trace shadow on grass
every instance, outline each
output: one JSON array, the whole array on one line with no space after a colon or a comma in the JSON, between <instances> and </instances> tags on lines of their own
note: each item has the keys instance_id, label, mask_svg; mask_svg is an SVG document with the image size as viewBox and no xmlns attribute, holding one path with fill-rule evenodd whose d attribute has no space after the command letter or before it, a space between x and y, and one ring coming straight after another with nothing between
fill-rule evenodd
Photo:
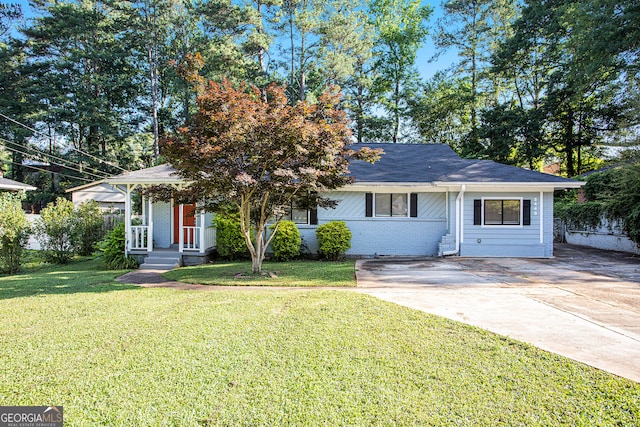
<instances>
[{"instance_id":1,"label":"shadow on grass","mask_svg":"<svg viewBox=\"0 0 640 427\"><path fill-rule=\"evenodd\" d=\"M0 299L6 299L42 295L84 293L109 292L121 290L138 289L140 287L116 282L115 278L127 272L125 271L105 271L99 259L86 259L63 265L54 265L44 264L26 268L20 273L13 275L0 275Z\"/></svg>"}]
</instances>

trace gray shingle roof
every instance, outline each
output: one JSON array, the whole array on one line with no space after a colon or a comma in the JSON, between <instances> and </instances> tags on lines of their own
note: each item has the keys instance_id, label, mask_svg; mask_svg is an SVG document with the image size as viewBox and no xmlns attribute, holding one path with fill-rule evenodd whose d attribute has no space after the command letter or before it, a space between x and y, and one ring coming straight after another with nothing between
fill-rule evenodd
<instances>
[{"instance_id":1,"label":"gray shingle roof","mask_svg":"<svg viewBox=\"0 0 640 427\"><path fill-rule=\"evenodd\" d=\"M135 171L128 172L106 179L107 182L111 184L132 184L145 183L153 184L182 182L182 179L175 173L175 169L169 164L160 165Z\"/></svg>"},{"instance_id":2,"label":"gray shingle roof","mask_svg":"<svg viewBox=\"0 0 640 427\"><path fill-rule=\"evenodd\" d=\"M487 160L471 160L461 158L446 144L363 144L362 146L383 149L385 153L377 163L371 164L361 161L353 161L350 166L351 176L355 177L355 183L455 183L523 183L556 184L560 189L564 186L575 187L579 182L557 176L502 164ZM143 183L150 184L183 182L171 165L165 164L122 174L105 180L111 184ZM359 145L355 144L351 148L358 149Z\"/></svg>"},{"instance_id":3,"label":"gray shingle roof","mask_svg":"<svg viewBox=\"0 0 640 427\"><path fill-rule=\"evenodd\" d=\"M453 162L458 162L462 161L448 145L440 144L364 144L364 146L383 149L384 153L376 163L372 164L361 161L353 161L350 166L351 175L355 178L356 182L430 182L437 181L440 176L450 172L449 165ZM356 144L351 147L356 150L360 146Z\"/></svg>"},{"instance_id":4,"label":"gray shingle roof","mask_svg":"<svg viewBox=\"0 0 640 427\"><path fill-rule=\"evenodd\" d=\"M440 144L363 144L363 146L374 148L382 148L385 152L379 161L372 165L361 161L351 162L350 171L356 182L405 183L430 183L434 182L477 183L523 183L576 184L576 181L553 175L502 164L487 160L470 160L460 158L448 145ZM357 143L353 148L358 149Z\"/></svg>"},{"instance_id":5,"label":"gray shingle roof","mask_svg":"<svg viewBox=\"0 0 640 427\"><path fill-rule=\"evenodd\" d=\"M38 188L23 183L6 178L0 176L0 190L18 191L22 190L29 191L35 190Z\"/></svg>"}]
</instances>

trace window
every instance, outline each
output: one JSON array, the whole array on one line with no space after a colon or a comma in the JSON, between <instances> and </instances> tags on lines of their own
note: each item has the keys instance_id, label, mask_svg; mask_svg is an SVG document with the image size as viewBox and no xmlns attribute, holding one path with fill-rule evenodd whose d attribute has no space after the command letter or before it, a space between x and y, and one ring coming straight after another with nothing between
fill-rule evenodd
<instances>
[{"instance_id":1,"label":"window","mask_svg":"<svg viewBox=\"0 0 640 427\"><path fill-rule=\"evenodd\" d=\"M379 194L375 194L375 216L380 217L407 216L408 209L407 194L397 193L383 193Z\"/></svg>"},{"instance_id":2,"label":"window","mask_svg":"<svg viewBox=\"0 0 640 427\"><path fill-rule=\"evenodd\" d=\"M485 199L483 200L474 200L474 225L508 225L512 226L527 225L531 224L530 208L531 204L531 200L511 199Z\"/></svg>"},{"instance_id":3,"label":"window","mask_svg":"<svg viewBox=\"0 0 640 427\"><path fill-rule=\"evenodd\" d=\"M308 222L308 210L304 209L300 209L294 208L290 210L289 215L289 219L295 223L298 224L307 224Z\"/></svg>"},{"instance_id":4,"label":"window","mask_svg":"<svg viewBox=\"0 0 640 427\"><path fill-rule=\"evenodd\" d=\"M365 193L365 217L417 217L418 209L418 193L413 193L409 194L405 193Z\"/></svg>"},{"instance_id":5,"label":"window","mask_svg":"<svg viewBox=\"0 0 640 427\"><path fill-rule=\"evenodd\" d=\"M310 224L314 225L318 223L317 220L317 209L311 209L309 210L305 209L294 208L292 209L287 209L287 211L283 218L290 220L297 224Z\"/></svg>"}]
</instances>

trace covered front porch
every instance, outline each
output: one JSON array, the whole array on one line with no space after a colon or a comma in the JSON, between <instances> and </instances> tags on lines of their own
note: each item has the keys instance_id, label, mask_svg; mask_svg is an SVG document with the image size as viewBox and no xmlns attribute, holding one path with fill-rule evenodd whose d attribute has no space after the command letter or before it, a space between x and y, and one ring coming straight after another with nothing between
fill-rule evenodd
<instances>
[{"instance_id":1,"label":"covered front porch","mask_svg":"<svg viewBox=\"0 0 640 427\"><path fill-rule=\"evenodd\" d=\"M161 165L155 167L122 174L110 179L109 183L125 195L125 252L127 256L134 256L140 259L147 257L170 257L166 254L173 254L179 261L179 265L202 263L215 247L215 230L212 226L212 215L201 210L195 205L183 205L165 201L155 200L142 194L141 190L160 184L178 187L184 184L169 165Z\"/></svg>"}]
</instances>

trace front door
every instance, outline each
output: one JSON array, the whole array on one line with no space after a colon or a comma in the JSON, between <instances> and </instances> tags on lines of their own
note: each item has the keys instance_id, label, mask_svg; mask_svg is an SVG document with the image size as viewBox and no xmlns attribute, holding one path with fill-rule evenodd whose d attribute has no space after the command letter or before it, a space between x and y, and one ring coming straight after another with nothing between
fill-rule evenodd
<instances>
[{"instance_id":1,"label":"front door","mask_svg":"<svg viewBox=\"0 0 640 427\"><path fill-rule=\"evenodd\" d=\"M183 205L183 226L187 227L191 227L195 226L196 219L195 216L195 205ZM180 231L179 228L180 224L179 217L179 206L175 204L173 219L174 217L173 226L173 241L174 245L179 243L179 236ZM184 242L194 242L194 229L185 229Z\"/></svg>"}]
</instances>

